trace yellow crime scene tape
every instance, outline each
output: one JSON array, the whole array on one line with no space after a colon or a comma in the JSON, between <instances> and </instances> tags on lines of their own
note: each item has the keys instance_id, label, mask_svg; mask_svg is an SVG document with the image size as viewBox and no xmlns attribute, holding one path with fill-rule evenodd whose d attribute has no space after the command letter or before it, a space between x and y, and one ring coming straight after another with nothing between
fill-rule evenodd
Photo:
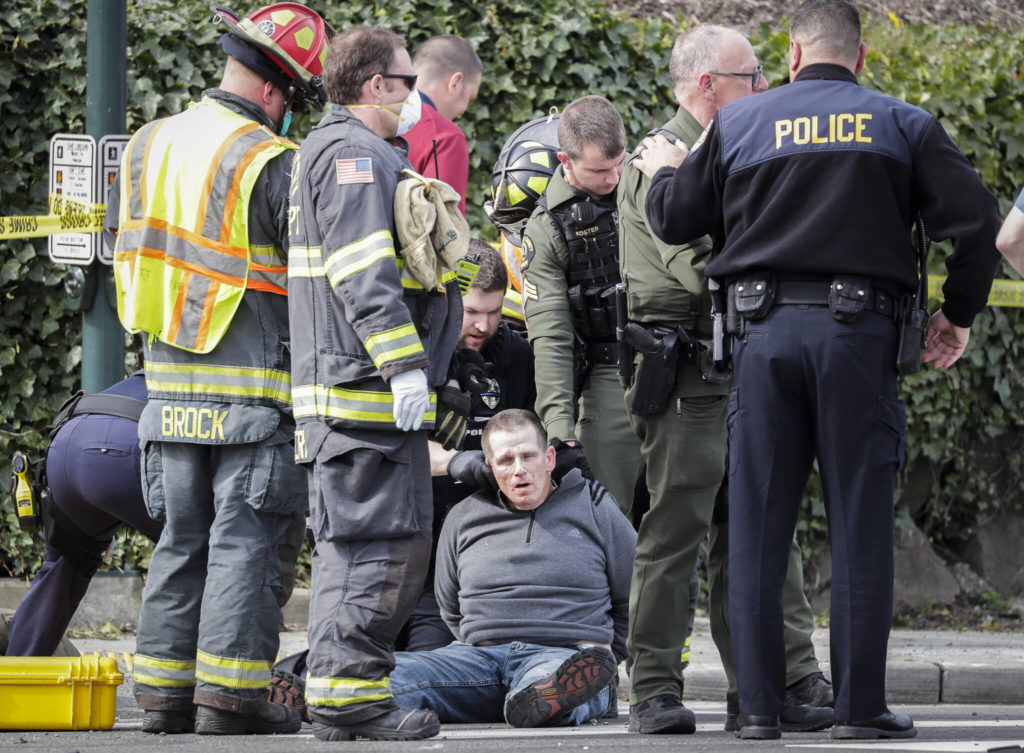
<instances>
[{"instance_id":1,"label":"yellow crime scene tape","mask_svg":"<svg viewBox=\"0 0 1024 753\"><path fill-rule=\"evenodd\" d=\"M1024 307L1024 281L1001 279L994 279L987 305L1001 307ZM943 297L941 287L946 280L946 276L929 275L928 295L930 299L942 301Z\"/></svg>"},{"instance_id":2,"label":"yellow crime scene tape","mask_svg":"<svg viewBox=\"0 0 1024 753\"><path fill-rule=\"evenodd\" d=\"M43 237L63 233L90 233L102 231L106 210L106 204L85 204L67 199L59 195L49 195L50 210L48 215L34 216L12 216L0 217L0 241Z\"/></svg>"},{"instance_id":3,"label":"yellow crime scene tape","mask_svg":"<svg viewBox=\"0 0 1024 753\"><path fill-rule=\"evenodd\" d=\"M50 214L40 216L12 216L0 217L0 241L44 237L61 233L90 233L102 231L106 210L106 204L85 204L67 199L59 195L49 195ZM995 279L988 300L988 305L1006 307L1024 307L1024 281ZM929 275L928 295L930 299L943 301L941 288L946 280L945 276Z\"/></svg>"}]
</instances>

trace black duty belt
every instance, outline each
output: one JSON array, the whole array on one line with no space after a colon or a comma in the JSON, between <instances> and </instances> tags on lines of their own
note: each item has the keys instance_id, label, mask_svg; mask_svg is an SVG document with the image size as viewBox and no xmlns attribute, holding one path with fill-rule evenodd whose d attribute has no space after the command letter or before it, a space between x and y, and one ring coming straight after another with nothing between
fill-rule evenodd
<instances>
[{"instance_id":1,"label":"black duty belt","mask_svg":"<svg viewBox=\"0 0 1024 753\"><path fill-rule=\"evenodd\" d=\"M147 402L121 395L100 393L88 394L80 391L66 401L53 421L53 427L50 433L51 439L58 430L73 417L84 414L105 415L123 418L138 422Z\"/></svg>"},{"instance_id":2,"label":"black duty belt","mask_svg":"<svg viewBox=\"0 0 1024 753\"><path fill-rule=\"evenodd\" d=\"M774 305L829 305L832 282L828 281L812 280L789 280L781 279L776 281ZM866 308L893 319L899 314L895 296L880 288L869 285L863 287L858 293L862 292Z\"/></svg>"},{"instance_id":3,"label":"black duty belt","mask_svg":"<svg viewBox=\"0 0 1024 753\"><path fill-rule=\"evenodd\" d=\"M128 419L138 422L142 412L146 405L145 401L127 397L122 395L106 394L84 394L74 405L68 417L84 414L93 414L114 416Z\"/></svg>"},{"instance_id":4,"label":"black duty belt","mask_svg":"<svg viewBox=\"0 0 1024 753\"><path fill-rule=\"evenodd\" d=\"M598 365L614 365L618 363L618 344L615 342L599 342L597 343L591 343L586 346L586 358L587 364L591 366Z\"/></svg>"}]
</instances>

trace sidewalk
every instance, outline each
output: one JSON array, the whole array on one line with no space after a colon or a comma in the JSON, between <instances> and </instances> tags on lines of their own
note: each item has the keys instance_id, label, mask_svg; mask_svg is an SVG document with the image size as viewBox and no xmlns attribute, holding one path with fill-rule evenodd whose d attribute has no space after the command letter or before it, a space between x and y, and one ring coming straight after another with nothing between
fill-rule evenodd
<instances>
[{"instance_id":1,"label":"sidewalk","mask_svg":"<svg viewBox=\"0 0 1024 753\"><path fill-rule=\"evenodd\" d=\"M1024 704L1024 633L893 630L889 642L887 692L889 702L896 705L949 703ZM698 617L691 646L691 663L685 674L685 700L724 701L727 681L710 635L708 619ZM305 615L308 608L308 589L297 589L285 610L285 623L292 627L281 634L281 654L285 655L306 649ZM121 659L122 669L130 669L127 657L135 648L134 636L110 640L98 638L72 639L81 652L115 653ZM827 628L814 632L816 652L823 669L828 674L829 638ZM628 678L623 674L620 684L620 699L628 698Z\"/></svg>"}]
</instances>

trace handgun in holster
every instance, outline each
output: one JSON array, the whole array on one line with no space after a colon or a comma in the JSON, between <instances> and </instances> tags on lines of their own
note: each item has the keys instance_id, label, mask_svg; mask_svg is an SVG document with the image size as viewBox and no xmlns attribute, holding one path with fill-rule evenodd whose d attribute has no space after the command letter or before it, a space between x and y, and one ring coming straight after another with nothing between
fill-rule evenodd
<instances>
[{"instance_id":1,"label":"handgun in holster","mask_svg":"<svg viewBox=\"0 0 1024 753\"><path fill-rule=\"evenodd\" d=\"M678 330L661 327L645 327L629 321L623 329L624 340L643 356L635 376L634 395L630 411L635 415L644 416L661 414L666 408L677 377L679 357L684 344Z\"/></svg>"},{"instance_id":2,"label":"handgun in holster","mask_svg":"<svg viewBox=\"0 0 1024 753\"><path fill-rule=\"evenodd\" d=\"M722 288L718 281L709 277L708 284L711 301L711 312L713 328L712 345L712 358L716 368L724 372L730 367L732 354L731 349L732 342L726 330L727 300L726 290Z\"/></svg>"}]
</instances>

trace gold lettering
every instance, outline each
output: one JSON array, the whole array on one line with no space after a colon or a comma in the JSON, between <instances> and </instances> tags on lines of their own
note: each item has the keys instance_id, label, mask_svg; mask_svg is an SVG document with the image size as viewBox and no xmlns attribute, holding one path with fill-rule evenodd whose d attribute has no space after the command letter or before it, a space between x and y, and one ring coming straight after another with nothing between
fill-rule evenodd
<instances>
[{"instance_id":1,"label":"gold lettering","mask_svg":"<svg viewBox=\"0 0 1024 753\"><path fill-rule=\"evenodd\" d=\"M829 142L833 144L836 140L836 115L833 113L829 115Z\"/></svg>"},{"instance_id":2,"label":"gold lettering","mask_svg":"<svg viewBox=\"0 0 1024 753\"><path fill-rule=\"evenodd\" d=\"M308 450L303 430L296 430L294 437L295 454L294 457L295 461L301 461L306 459Z\"/></svg>"},{"instance_id":3,"label":"gold lettering","mask_svg":"<svg viewBox=\"0 0 1024 753\"><path fill-rule=\"evenodd\" d=\"M192 407L185 408L185 437L192 438L196 437L198 418L198 413L196 408Z\"/></svg>"},{"instance_id":4,"label":"gold lettering","mask_svg":"<svg viewBox=\"0 0 1024 753\"><path fill-rule=\"evenodd\" d=\"M856 116L856 141L862 143L872 143L872 138L864 133L868 121L872 119L872 115L868 113L858 113Z\"/></svg>"},{"instance_id":5,"label":"gold lettering","mask_svg":"<svg viewBox=\"0 0 1024 753\"><path fill-rule=\"evenodd\" d=\"M776 150L781 149L783 138L792 134L793 126L792 121L788 120L777 120L775 122Z\"/></svg>"},{"instance_id":6,"label":"gold lettering","mask_svg":"<svg viewBox=\"0 0 1024 753\"><path fill-rule=\"evenodd\" d=\"M185 424L185 409L181 407L174 407L174 436L181 437L185 436L184 426Z\"/></svg>"},{"instance_id":7,"label":"gold lettering","mask_svg":"<svg viewBox=\"0 0 1024 753\"><path fill-rule=\"evenodd\" d=\"M793 129L793 140L794 144L801 145L807 144L810 139L810 130L811 126L810 119L806 117L795 118Z\"/></svg>"},{"instance_id":8,"label":"gold lettering","mask_svg":"<svg viewBox=\"0 0 1024 753\"><path fill-rule=\"evenodd\" d=\"M173 436L173 410L171 406L163 406L161 410L161 432L162 436Z\"/></svg>"},{"instance_id":9,"label":"gold lettering","mask_svg":"<svg viewBox=\"0 0 1024 753\"><path fill-rule=\"evenodd\" d=\"M811 131L812 137L811 142L815 144L828 143L830 138L819 136L818 133L819 127L818 116L813 116L811 120L812 124Z\"/></svg>"},{"instance_id":10,"label":"gold lettering","mask_svg":"<svg viewBox=\"0 0 1024 753\"><path fill-rule=\"evenodd\" d=\"M210 431L203 429L203 425L204 419L212 417L212 410L203 408L198 411L197 430L196 436L201 439L208 439L210 436Z\"/></svg>"},{"instance_id":11,"label":"gold lettering","mask_svg":"<svg viewBox=\"0 0 1024 753\"><path fill-rule=\"evenodd\" d=\"M213 411L213 415L210 433L213 439L218 439L225 440L225 435L223 429L223 423L227 417L229 412L227 409L223 411Z\"/></svg>"},{"instance_id":12,"label":"gold lettering","mask_svg":"<svg viewBox=\"0 0 1024 753\"><path fill-rule=\"evenodd\" d=\"M848 142L852 141L854 137L852 133L844 128L844 124L848 124L852 125L854 122L854 116L848 113L844 113L837 116L837 140L840 142Z\"/></svg>"}]
</instances>

